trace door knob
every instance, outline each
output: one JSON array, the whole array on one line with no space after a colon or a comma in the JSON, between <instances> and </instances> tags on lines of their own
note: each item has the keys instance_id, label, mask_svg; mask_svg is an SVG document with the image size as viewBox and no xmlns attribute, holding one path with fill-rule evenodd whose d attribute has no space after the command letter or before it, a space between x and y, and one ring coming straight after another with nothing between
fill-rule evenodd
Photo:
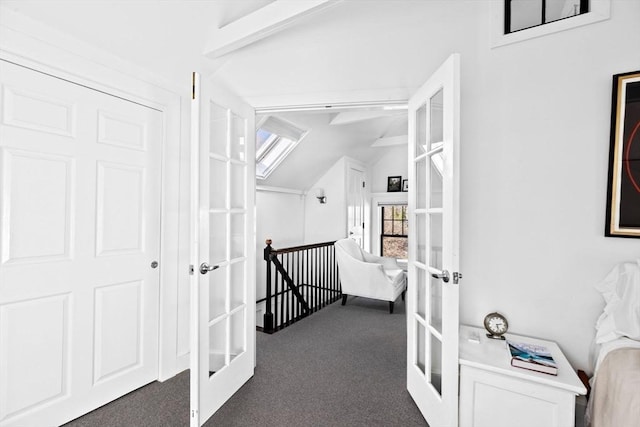
<instances>
[{"instance_id":1,"label":"door knob","mask_svg":"<svg viewBox=\"0 0 640 427\"><path fill-rule=\"evenodd\" d=\"M450 276L449 272L446 270L444 270L439 273L432 273L432 277L434 278L441 279L446 283L449 282Z\"/></svg>"},{"instance_id":2,"label":"door knob","mask_svg":"<svg viewBox=\"0 0 640 427\"><path fill-rule=\"evenodd\" d=\"M205 262L203 262L200 266L200 268L199 269L201 274L207 274L207 273L216 269L220 267L218 265L214 265L212 266Z\"/></svg>"}]
</instances>

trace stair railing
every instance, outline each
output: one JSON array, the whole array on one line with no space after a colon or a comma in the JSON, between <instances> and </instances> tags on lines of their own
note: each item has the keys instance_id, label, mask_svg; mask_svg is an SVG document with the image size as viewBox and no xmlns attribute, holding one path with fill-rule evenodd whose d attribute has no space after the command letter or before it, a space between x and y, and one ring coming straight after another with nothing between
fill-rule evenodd
<instances>
[{"instance_id":1,"label":"stair railing","mask_svg":"<svg viewBox=\"0 0 640 427\"><path fill-rule=\"evenodd\" d=\"M279 249L271 248L272 241L268 238L264 252L264 259L266 263L266 297L256 302L265 302L265 310L263 318L263 332L272 333L282 329L341 298L341 292L334 246L334 241Z\"/></svg>"}]
</instances>

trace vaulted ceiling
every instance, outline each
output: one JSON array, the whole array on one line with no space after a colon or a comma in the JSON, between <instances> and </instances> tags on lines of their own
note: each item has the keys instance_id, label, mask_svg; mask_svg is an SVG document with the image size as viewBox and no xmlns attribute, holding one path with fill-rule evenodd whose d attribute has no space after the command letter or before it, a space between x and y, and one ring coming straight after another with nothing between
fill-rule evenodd
<instances>
[{"instance_id":1,"label":"vaulted ceiling","mask_svg":"<svg viewBox=\"0 0 640 427\"><path fill-rule=\"evenodd\" d=\"M251 22L247 19L274 4L271 0L0 0L1 5L109 52L157 74L176 88L182 88L187 94L191 71L195 70L219 80L257 107L355 100L406 100L451 52L475 51L480 21L477 16L486 16L489 2L474 0L343 0L313 13L297 17L284 28L252 43L217 57L211 53L212 42L223 36L221 32L238 22ZM292 113L291 120L310 124L317 136L306 141L307 149L295 149L283 169L273 174L272 185L296 182L302 190L314 183L291 180L299 168L310 161L305 152L314 159L318 168L329 168L329 161L347 154L367 162L376 158L384 148L369 148L378 138L398 135L398 121L391 116L339 125L329 125L337 113L333 109L329 114ZM281 4L295 4L301 1L277 0ZM320 146L310 147L315 140Z\"/></svg>"}]
</instances>

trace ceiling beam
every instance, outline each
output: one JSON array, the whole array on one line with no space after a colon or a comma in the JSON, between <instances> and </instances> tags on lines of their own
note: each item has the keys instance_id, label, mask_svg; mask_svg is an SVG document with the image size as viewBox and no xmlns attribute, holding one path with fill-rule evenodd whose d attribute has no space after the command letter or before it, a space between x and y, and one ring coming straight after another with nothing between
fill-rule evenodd
<instances>
[{"instance_id":1,"label":"ceiling beam","mask_svg":"<svg viewBox=\"0 0 640 427\"><path fill-rule=\"evenodd\" d=\"M408 135L400 135L396 136L378 138L370 147L379 147L399 145L403 145L408 143Z\"/></svg>"},{"instance_id":2,"label":"ceiling beam","mask_svg":"<svg viewBox=\"0 0 640 427\"><path fill-rule=\"evenodd\" d=\"M356 111L342 112L336 115L330 122L331 125L342 125L347 124L384 117L396 116L402 114L406 115L406 111L398 110L390 110L376 109L378 110L366 111Z\"/></svg>"},{"instance_id":3,"label":"ceiling beam","mask_svg":"<svg viewBox=\"0 0 640 427\"><path fill-rule=\"evenodd\" d=\"M205 46L204 55L210 58L216 58L239 49L276 33L293 24L302 18L325 9L343 0L298 0L294 1L276 0L250 14L214 31Z\"/></svg>"}]
</instances>

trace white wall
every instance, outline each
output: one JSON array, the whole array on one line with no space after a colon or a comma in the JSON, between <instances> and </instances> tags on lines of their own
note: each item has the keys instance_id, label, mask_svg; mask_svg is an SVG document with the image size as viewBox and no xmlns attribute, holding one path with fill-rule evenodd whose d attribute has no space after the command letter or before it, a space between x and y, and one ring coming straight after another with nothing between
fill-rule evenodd
<instances>
[{"instance_id":1,"label":"white wall","mask_svg":"<svg viewBox=\"0 0 640 427\"><path fill-rule=\"evenodd\" d=\"M273 240L272 247L278 249L293 246L302 245L304 240L303 236L304 230L304 195L298 194L257 190L256 195L256 228L257 232L256 265L256 299L265 298L266 266L263 255L263 251L266 245L264 240L269 239Z\"/></svg>"},{"instance_id":2,"label":"white wall","mask_svg":"<svg viewBox=\"0 0 640 427\"><path fill-rule=\"evenodd\" d=\"M305 244L309 244L337 240L346 237L346 189L345 158L341 158L313 185L305 199L305 233L304 238ZM326 199L326 204L320 204L313 192L313 188L324 188Z\"/></svg>"},{"instance_id":3,"label":"white wall","mask_svg":"<svg viewBox=\"0 0 640 427\"><path fill-rule=\"evenodd\" d=\"M640 256L640 239L604 238L611 99L611 75L640 69L640 30L640 1L613 1L611 20L489 50L489 17L485 10L476 32L477 40L462 51L461 258L461 322L480 325L485 314L496 309L507 316L511 331L556 340L575 367L588 370L588 353L595 322L604 305L593 287L617 263Z\"/></svg>"},{"instance_id":4,"label":"white wall","mask_svg":"<svg viewBox=\"0 0 640 427\"><path fill-rule=\"evenodd\" d=\"M408 176L408 145L403 145L380 148L385 151L373 162L367 166L368 174L367 181L370 192L369 210L367 219L370 246L369 251L374 254L380 255L380 228L379 203L408 203L407 192L387 192L387 180L388 176L401 176L406 180Z\"/></svg>"},{"instance_id":5,"label":"white wall","mask_svg":"<svg viewBox=\"0 0 640 427\"><path fill-rule=\"evenodd\" d=\"M369 190L373 193L381 193L387 191L387 178L390 176L402 176L403 180L408 178L408 161L407 144L404 145L392 146L378 149L384 150L384 153L368 166L369 175L367 181L369 184Z\"/></svg>"}]
</instances>

